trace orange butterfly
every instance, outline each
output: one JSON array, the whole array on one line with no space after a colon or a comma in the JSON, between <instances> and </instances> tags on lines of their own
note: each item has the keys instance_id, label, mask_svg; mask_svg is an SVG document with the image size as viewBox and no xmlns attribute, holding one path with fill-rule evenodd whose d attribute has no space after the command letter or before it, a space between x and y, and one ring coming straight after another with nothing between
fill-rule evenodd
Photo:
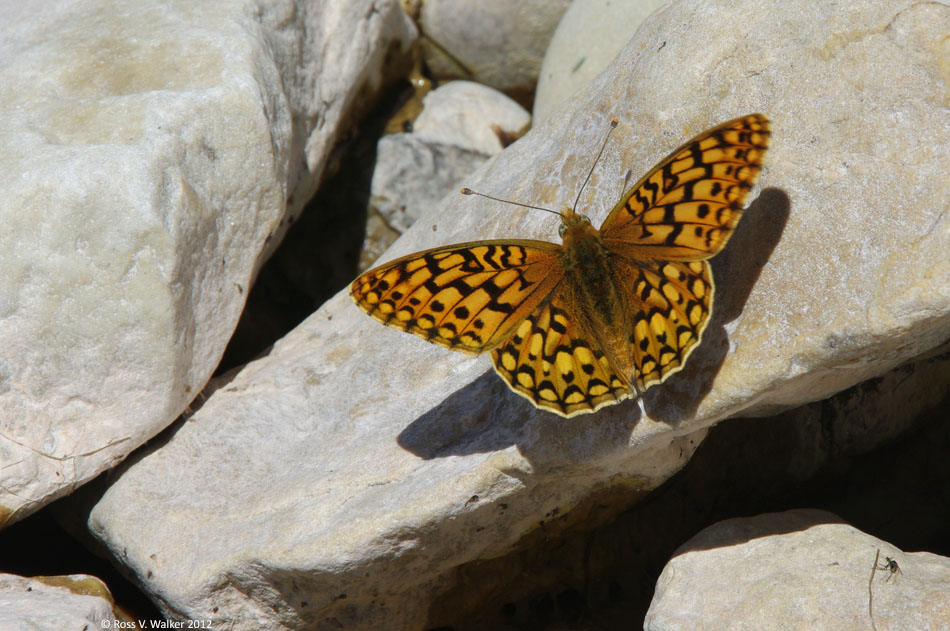
<instances>
[{"instance_id":1,"label":"orange butterfly","mask_svg":"<svg viewBox=\"0 0 950 631\"><path fill-rule=\"evenodd\" d=\"M589 412L639 394L681 369L701 338L712 309L714 283L707 259L721 251L741 217L744 200L757 178L770 140L770 121L762 114L751 114L708 129L671 153L625 194L597 231L587 217L567 208L560 213L562 245L536 240L498 239L444 246L406 256L364 273L351 284L351 296L359 307L377 320L446 347L475 354L490 350L495 369L514 391L541 407L566 417Z\"/></svg>"}]
</instances>

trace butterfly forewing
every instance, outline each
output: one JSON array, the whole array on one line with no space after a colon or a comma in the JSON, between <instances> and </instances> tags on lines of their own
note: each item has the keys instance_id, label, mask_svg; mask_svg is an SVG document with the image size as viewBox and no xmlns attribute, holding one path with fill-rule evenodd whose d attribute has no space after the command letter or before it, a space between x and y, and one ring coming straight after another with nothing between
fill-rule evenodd
<instances>
[{"instance_id":1,"label":"butterfly forewing","mask_svg":"<svg viewBox=\"0 0 950 631\"><path fill-rule=\"evenodd\" d=\"M613 209L600 228L605 245L614 252L644 259L689 261L706 259L722 250L740 218L745 198L758 176L771 135L769 119L761 114L753 114L727 122L704 132L671 153L636 184Z\"/></svg>"},{"instance_id":2,"label":"butterfly forewing","mask_svg":"<svg viewBox=\"0 0 950 631\"><path fill-rule=\"evenodd\" d=\"M596 341L596 337L578 316L577 306L569 283L563 282L554 291L552 297L524 319L509 339L492 351L492 359L496 370L508 383L513 390L531 400L538 406L568 417L581 413L590 412L633 395L633 391L627 380L611 363Z\"/></svg>"},{"instance_id":3,"label":"butterfly forewing","mask_svg":"<svg viewBox=\"0 0 950 631\"><path fill-rule=\"evenodd\" d=\"M559 246L547 242L523 240L500 240L466 243L433 249L407 256L364 273L352 283L350 293L357 305L378 321L417 335L442 346L473 353L489 350L510 336L513 329L547 297L563 273L558 264Z\"/></svg>"}]
</instances>

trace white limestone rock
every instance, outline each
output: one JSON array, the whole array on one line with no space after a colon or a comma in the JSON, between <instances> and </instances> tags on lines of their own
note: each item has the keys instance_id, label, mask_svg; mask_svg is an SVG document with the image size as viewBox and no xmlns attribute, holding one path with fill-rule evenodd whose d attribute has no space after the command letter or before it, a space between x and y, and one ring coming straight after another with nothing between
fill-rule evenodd
<instances>
[{"instance_id":1,"label":"white limestone rock","mask_svg":"<svg viewBox=\"0 0 950 631\"><path fill-rule=\"evenodd\" d=\"M525 109L502 93L482 85L464 81L453 81L430 92L423 101L424 108L414 123L412 132L385 135L377 144L377 160L371 187L370 205L383 216L390 227L402 234L417 219L438 207L443 197L451 193L458 194L459 182L490 157L504 149L503 139L520 137L530 125L530 116Z\"/></svg>"},{"instance_id":2,"label":"white limestone rock","mask_svg":"<svg viewBox=\"0 0 950 631\"><path fill-rule=\"evenodd\" d=\"M157 4L132 1L80 0L66 3L3 3L0 8L0 246L0 348L0 525L19 519L111 467L175 419L205 384L237 322L252 276L286 229L285 213L297 211L316 184L340 128L349 124L355 103L365 101L380 82L384 58L410 37L413 29L395 0L330 3L316 11L306 2L172 1Z\"/></svg>"},{"instance_id":3,"label":"white limestone rock","mask_svg":"<svg viewBox=\"0 0 950 631\"><path fill-rule=\"evenodd\" d=\"M950 338L950 262L947 258L950 138L945 122L944 44L950 23L950 6L910 2L838 5L809 2L683 0L646 20L624 52L592 86L478 171L469 185L484 192L557 208L572 203L602 142L609 116L622 120L579 205L598 225L622 193L627 169L635 180L678 144L709 126L739 115L762 110L775 122L772 148L746 214L727 250L713 261L718 291L713 319L686 368L644 397L567 421L535 409L491 374L489 358L460 355L380 325L357 311L344 291L216 392L167 442L125 469L92 509L87 524L173 617L226 619L232 629L338 626L353 629L423 626L447 572L470 561L501 556L550 518L602 492L634 498L662 483L688 459L710 425L733 414L756 415L822 398L887 370ZM419 221L386 255L386 259L441 244L485 238L557 238L557 220L542 212L461 197Z\"/></svg>"},{"instance_id":4,"label":"white limestone rock","mask_svg":"<svg viewBox=\"0 0 950 631\"><path fill-rule=\"evenodd\" d=\"M430 144L450 145L490 156L500 152L509 144L504 138L517 139L527 131L531 123L531 115L518 103L496 90L480 84L468 81L451 81L429 92L423 100L423 108L413 124L413 133L421 140Z\"/></svg>"},{"instance_id":5,"label":"white limestone rock","mask_svg":"<svg viewBox=\"0 0 950 631\"><path fill-rule=\"evenodd\" d=\"M559 105L577 91L586 87L600 74L625 46L641 23L654 11L670 4L669 0L574 0L565 12L552 36L539 73L532 114L539 121L544 119Z\"/></svg>"},{"instance_id":6,"label":"white limestone rock","mask_svg":"<svg viewBox=\"0 0 950 631\"><path fill-rule=\"evenodd\" d=\"M92 629L112 629L117 617L108 591L99 579L86 575L24 578L16 575L0 573L0 629L8 630L55 631L88 631Z\"/></svg>"},{"instance_id":7,"label":"white limestone rock","mask_svg":"<svg viewBox=\"0 0 950 631\"><path fill-rule=\"evenodd\" d=\"M422 40L427 66L436 78L466 78L488 85L520 99L529 97L533 93L543 58L551 36L571 0L522 0L515 2L504 0L482 0L476 3L465 0L425 0L419 9L418 23L425 36Z\"/></svg>"},{"instance_id":8,"label":"white limestone rock","mask_svg":"<svg viewBox=\"0 0 950 631\"><path fill-rule=\"evenodd\" d=\"M926 552L906 553L841 521L834 513L805 509L724 521L707 528L679 549L661 573L644 627L645 631L693 631L697 629L753 629L764 631L795 629L820 629L830 631L850 631L854 629L937 631L950 627L950 559Z\"/></svg>"},{"instance_id":9,"label":"white limestone rock","mask_svg":"<svg viewBox=\"0 0 950 631\"><path fill-rule=\"evenodd\" d=\"M384 218L387 226L399 233L403 233L419 218L438 208L443 198L450 193L459 194L459 182L488 159L487 155L458 147L426 143L413 133L397 133L383 136L377 144L377 157L371 187L370 206Z\"/></svg>"}]
</instances>

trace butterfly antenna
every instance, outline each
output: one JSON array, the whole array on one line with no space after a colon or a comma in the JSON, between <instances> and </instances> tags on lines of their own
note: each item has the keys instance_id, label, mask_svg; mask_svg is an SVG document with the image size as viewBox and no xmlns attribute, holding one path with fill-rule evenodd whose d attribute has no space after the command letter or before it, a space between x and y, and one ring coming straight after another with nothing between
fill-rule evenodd
<instances>
[{"instance_id":1,"label":"butterfly antenna","mask_svg":"<svg viewBox=\"0 0 950 631\"><path fill-rule=\"evenodd\" d=\"M545 211L563 217L562 213L546 208L535 206L513 201L503 199L480 193L466 187L461 189L461 193L464 195L476 195L500 202L527 208Z\"/></svg>"},{"instance_id":2,"label":"butterfly antenna","mask_svg":"<svg viewBox=\"0 0 950 631\"><path fill-rule=\"evenodd\" d=\"M572 209L576 212L577 205L579 202L580 197L590 178L596 165L601 157L611 134L613 130L617 127L618 123L617 119L610 120L610 126L599 152L596 157L584 182L581 186Z\"/></svg>"}]
</instances>

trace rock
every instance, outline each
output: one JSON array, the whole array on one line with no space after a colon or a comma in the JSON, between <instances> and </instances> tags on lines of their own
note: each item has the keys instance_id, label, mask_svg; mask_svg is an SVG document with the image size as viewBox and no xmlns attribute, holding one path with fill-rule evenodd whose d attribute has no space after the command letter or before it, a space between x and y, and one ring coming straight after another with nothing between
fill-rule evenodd
<instances>
[{"instance_id":1,"label":"rock","mask_svg":"<svg viewBox=\"0 0 950 631\"><path fill-rule=\"evenodd\" d=\"M115 620L123 618L114 612L110 594L104 584L95 577L83 575L26 578L10 574L0 574L0 628L13 630L18 629L61 631L87 631L91 629L111 629Z\"/></svg>"},{"instance_id":2,"label":"rock","mask_svg":"<svg viewBox=\"0 0 950 631\"><path fill-rule=\"evenodd\" d=\"M534 409L490 372L489 358L460 355L382 326L361 314L342 291L262 358L217 386L202 408L167 436L167 441L121 471L89 513L88 527L108 548L123 551L122 561L171 617L228 619L236 630L272 624L294 629L336 624L350 629L423 626L448 574L465 564L503 556L563 514L568 526L600 497L609 497L602 514L623 510L664 482L688 460L710 426L731 416L765 414L820 399L914 358L950 338L950 262L945 255L950 222L943 165L950 163L950 134L943 123L945 84L937 52L950 25L950 7L912 2L840 5L803 2L682 0L647 20L617 60L584 92L478 171L469 186L485 192L556 208L573 203L604 138L608 113L622 120L578 205L599 225L621 194L627 169L635 180L678 144L718 122L753 111L767 112L775 124L772 147L748 212L726 250L713 261L718 293L712 322L685 369L644 397L568 421ZM546 213L464 197L419 220L385 255L387 259L437 245L485 238L556 238L557 221Z\"/></svg>"},{"instance_id":3,"label":"rock","mask_svg":"<svg viewBox=\"0 0 950 631\"><path fill-rule=\"evenodd\" d=\"M524 133L530 125L530 114L510 98L490 88L466 81L453 81L430 92L424 99L424 108L414 123L412 132L391 134L382 137L377 146L377 162L372 182L371 205L395 231L402 233L419 217L437 208L444 196L458 193L461 181L479 165Z\"/></svg>"},{"instance_id":4,"label":"rock","mask_svg":"<svg viewBox=\"0 0 950 631\"><path fill-rule=\"evenodd\" d=\"M308 12L304 3L259 3L254 13L237 0L199 5L181 2L142 7L138 3L83 0L36 12L7 6L0 10L1 189L0 216L5 227L0 242L0 301L2 358L0 365L0 526L19 519L111 467L174 420L203 387L222 354L257 269L315 187L341 129L351 124L356 104L370 102L385 63L412 37L412 28L394 0L353 2ZM300 47L320 41L320 55L307 53Z\"/></svg>"},{"instance_id":5,"label":"rock","mask_svg":"<svg viewBox=\"0 0 950 631\"><path fill-rule=\"evenodd\" d=\"M377 146L377 160L373 178L370 201L372 210L379 213L385 220L387 225L399 234L404 233L419 217L427 214L438 208L443 198L450 193L458 195L461 181L487 159L487 155L458 147L426 143L413 133L397 133L382 137Z\"/></svg>"},{"instance_id":6,"label":"rock","mask_svg":"<svg viewBox=\"0 0 950 631\"><path fill-rule=\"evenodd\" d=\"M437 88L427 94L423 101L423 108L413 125L413 132L418 139L429 144L448 145L484 154L488 156L496 154L526 133L531 123L531 115L516 102L497 91L486 86L468 81L452 81Z\"/></svg>"},{"instance_id":7,"label":"rock","mask_svg":"<svg viewBox=\"0 0 950 631\"><path fill-rule=\"evenodd\" d=\"M746 628L764 631L797 628L850 631L857 628L920 631L946 629L950 622L950 559L926 552L906 553L847 524L831 513L804 509L724 521L706 529L682 547L662 572L644 627L645 631L683 631L701 628Z\"/></svg>"},{"instance_id":8,"label":"rock","mask_svg":"<svg viewBox=\"0 0 950 631\"><path fill-rule=\"evenodd\" d=\"M515 3L497 0L474 3L463 0L428 0L422 4L417 24L424 35L422 40L426 63L436 79L470 79L495 88L526 103L533 93L545 51L561 16L570 4L569 0L525 0Z\"/></svg>"},{"instance_id":9,"label":"rock","mask_svg":"<svg viewBox=\"0 0 950 631\"><path fill-rule=\"evenodd\" d=\"M645 18L658 8L669 4L669 0L574 0L564 13L550 41L539 73L532 114L538 122L547 117L551 111L577 91L587 86L600 74L625 46Z\"/></svg>"}]
</instances>

